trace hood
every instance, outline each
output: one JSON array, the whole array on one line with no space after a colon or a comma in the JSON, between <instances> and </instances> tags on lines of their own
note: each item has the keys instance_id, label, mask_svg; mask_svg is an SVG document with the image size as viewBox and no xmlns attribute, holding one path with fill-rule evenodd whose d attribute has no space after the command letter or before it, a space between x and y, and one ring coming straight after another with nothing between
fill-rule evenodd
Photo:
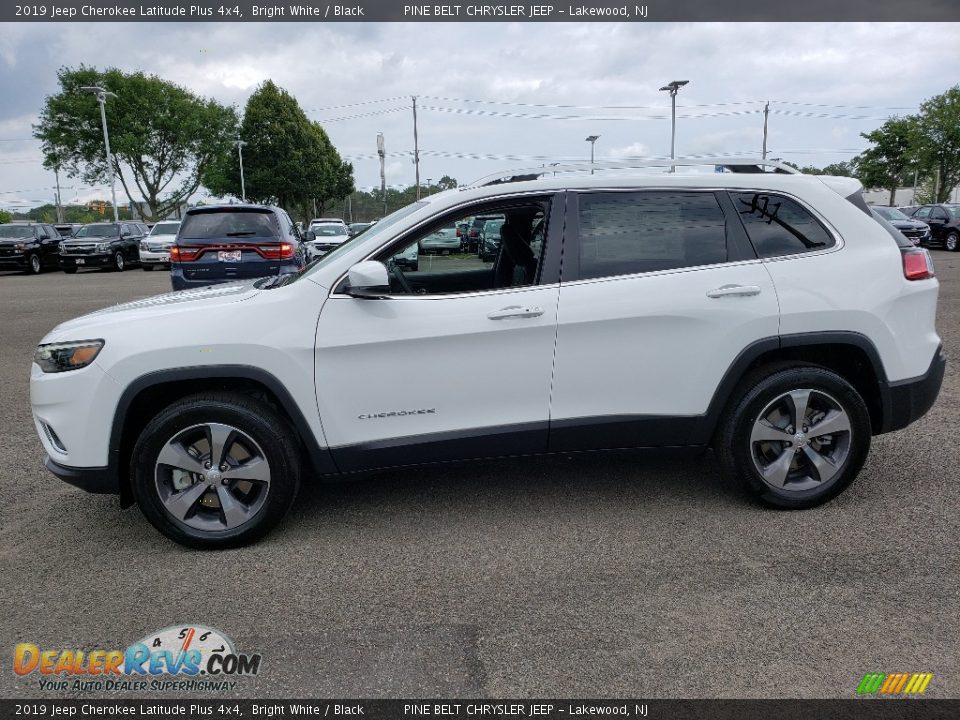
<instances>
[{"instance_id":1,"label":"hood","mask_svg":"<svg viewBox=\"0 0 960 720\"><path fill-rule=\"evenodd\" d=\"M893 220L888 222L898 229L925 229L929 226L924 222L912 220Z\"/></svg>"},{"instance_id":2,"label":"hood","mask_svg":"<svg viewBox=\"0 0 960 720\"><path fill-rule=\"evenodd\" d=\"M227 283L201 288L174 292L108 307L58 325L42 342L46 343L80 339L98 336L98 329L130 322L143 323L156 316L182 312L199 313L209 309L247 300L262 292L253 286L256 280L233 283Z\"/></svg>"}]
</instances>

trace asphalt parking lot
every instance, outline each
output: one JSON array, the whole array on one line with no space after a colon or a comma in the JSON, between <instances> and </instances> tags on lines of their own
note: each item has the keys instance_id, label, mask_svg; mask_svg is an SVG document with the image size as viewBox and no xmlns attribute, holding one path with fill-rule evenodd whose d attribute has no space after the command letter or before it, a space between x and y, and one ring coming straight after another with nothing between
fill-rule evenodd
<instances>
[{"instance_id":1,"label":"asphalt parking lot","mask_svg":"<svg viewBox=\"0 0 960 720\"><path fill-rule=\"evenodd\" d=\"M877 438L861 477L845 494L822 508L790 513L765 510L736 495L721 481L713 456L669 460L630 453L472 463L381 473L352 483L306 486L295 509L279 529L253 547L214 554L187 550L158 535L135 508L121 512L115 498L89 495L60 482L41 467L42 452L29 415L28 377L33 348L59 321L111 304L168 290L167 273L0 274L0 572L4 613L0 614L0 652L9 653L0 674L0 697L64 697L10 671L13 645L28 641L46 648L121 649L161 627L190 622L214 626L233 638L239 650L264 657L259 677L237 683L236 697L852 697L864 672L932 671L929 697L960 697L957 638L960 633L960 445L955 437L960 423L960 254L933 251L940 280L939 330L952 360L938 403L922 421L903 431Z\"/></svg>"}]
</instances>

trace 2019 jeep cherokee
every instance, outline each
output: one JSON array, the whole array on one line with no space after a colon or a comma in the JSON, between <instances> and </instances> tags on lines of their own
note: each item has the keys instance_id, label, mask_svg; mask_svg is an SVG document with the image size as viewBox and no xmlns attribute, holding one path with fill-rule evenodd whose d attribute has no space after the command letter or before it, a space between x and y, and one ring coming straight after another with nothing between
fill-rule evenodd
<instances>
[{"instance_id":1,"label":"2019 jeep cherokee","mask_svg":"<svg viewBox=\"0 0 960 720\"><path fill-rule=\"evenodd\" d=\"M781 508L811 507L836 496L858 475L874 435L904 427L928 411L939 391L946 363L934 324L938 288L929 254L870 216L855 179L803 176L775 163L776 173L726 159L736 173L603 175L596 166L517 173L428 197L399 211L296 274L170 294L112 307L59 325L40 342L30 376L33 415L52 473L92 492L119 493L124 506L137 502L150 523L181 544L219 548L253 541L279 522L295 499L300 482L373 468L458 459L612 448L669 446L714 447L724 471L767 504ZM489 213L504 217L494 264L462 255L437 256L408 277L394 258L439 228ZM470 382L482 369L495 382Z\"/></svg>"}]
</instances>

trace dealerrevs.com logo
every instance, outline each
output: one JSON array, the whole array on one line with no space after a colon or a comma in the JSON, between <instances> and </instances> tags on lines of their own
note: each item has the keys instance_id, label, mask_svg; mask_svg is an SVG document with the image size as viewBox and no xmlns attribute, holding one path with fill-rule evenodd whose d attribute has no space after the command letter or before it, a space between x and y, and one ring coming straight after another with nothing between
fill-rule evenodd
<instances>
[{"instance_id":1,"label":"dealerrevs.com logo","mask_svg":"<svg viewBox=\"0 0 960 720\"><path fill-rule=\"evenodd\" d=\"M96 691L230 691L237 687L237 678L256 676L260 669L262 655L237 653L232 640L220 631L199 625L171 626L148 635L124 650L110 649L81 650L77 649L44 648L32 643L18 643L14 649L13 670L19 676L36 676L41 690Z\"/></svg>"}]
</instances>

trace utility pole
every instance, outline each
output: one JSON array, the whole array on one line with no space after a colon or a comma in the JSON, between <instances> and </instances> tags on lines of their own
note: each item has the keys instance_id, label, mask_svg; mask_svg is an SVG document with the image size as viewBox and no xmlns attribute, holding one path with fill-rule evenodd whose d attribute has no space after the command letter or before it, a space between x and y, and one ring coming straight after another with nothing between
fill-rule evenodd
<instances>
[{"instance_id":1,"label":"utility pole","mask_svg":"<svg viewBox=\"0 0 960 720\"><path fill-rule=\"evenodd\" d=\"M594 150L596 141L599 139L600 135L589 135L585 140L591 144L590 151L590 164L593 165L594 163ZM593 168L591 168L591 175L595 174Z\"/></svg>"},{"instance_id":2,"label":"utility pole","mask_svg":"<svg viewBox=\"0 0 960 720\"><path fill-rule=\"evenodd\" d=\"M377 136L377 145L380 164L381 192L383 204L383 212L382 217L385 217L387 213L387 199L385 177L385 155L386 157L384 136L381 131Z\"/></svg>"},{"instance_id":3,"label":"utility pole","mask_svg":"<svg viewBox=\"0 0 960 720\"><path fill-rule=\"evenodd\" d=\"M83 86L79 89L86 91L95 93L99 104L105 145L105 152L108 172L110 177L114 222L119 221L115 190L115 175L113 161L109 141L109 137L105 111L105 104L108 95L116 97L115 93L110 92L103 88L98 86Z\"/></svg>"},{"instance_id":4,"label":"utility pole","mask_svg":"<svg viewBox=\"0 0 960 720\"><path fill-rule=\"evenodd\" d=\"M416 199L418 202L421 198L421 193L419 167L418 136L416 96L412 96L413 121L414 141L414 157L415 171L416 193Z\"/></svg>"},{"instance_id":5,"label":"utility pole","mask_svg":"<svg viewBox=\"0 0 960 720\"><path fill-rule=\"evenodd\" d=\"M241 198L242 202L246 203L245 183L242 153L242 147L246 145L247 143L241 140L239 134L236 137L235 143L238 149L238 153L241 185Z\"/></svg>"},{"instance_id":6,"label":"utility pole","mask_svg":"<svg viewBox=\"0 0 960 720\"><path fill-rule=\"evenodd\" d=\"M676 114L676 96L680 87L682 87L689 83L689 80L677 81L675 80L660 88L660 91L666 91L670 92L671 102L671 160L675 160ZM670 172L673 173L676 169L676 165L671 165Z\"/></svg>"},{"instance_id":7,"label":"utility pole","mask_svg":"<svg viewBox=\"0 0 960 720\"><path fill-rule=\"evenodd\" d=\"M56 214L58 223L64 223L64 216L61 201L61 195L59 181L59 165L54 167L56 183Z\"/></svg>"},{"instance_id":8,"label":"utility pole","mask_svg":"<svg viewBox=\"0 0 960 720\"><path fill-rule=\"evenodd\" d=\"M762 153L762 159L767 160L768 121L769 113L769 101L767 101L765 105L764 112L763 138Z\"/></svg>"}]
</instances>

